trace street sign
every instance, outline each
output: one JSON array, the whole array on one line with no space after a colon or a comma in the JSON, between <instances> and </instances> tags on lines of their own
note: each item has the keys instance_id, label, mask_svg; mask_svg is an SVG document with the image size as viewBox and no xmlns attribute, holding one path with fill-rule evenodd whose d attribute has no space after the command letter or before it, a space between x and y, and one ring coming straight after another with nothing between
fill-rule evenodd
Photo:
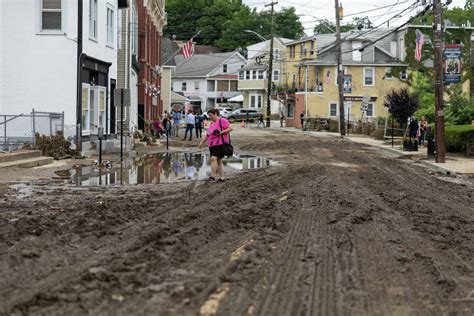
<instances>
[{"instance_id":1,"label":"street sign","mask_svg":"<svg viewBox=\"0 0 474 316\"><path fill-rule=\"evenodd\" d=\"M114 92L114 103L116 107L120 107L122 104L124 107L128 107L131 106L130 95L130 89L115 89ZM122 90L123 92L123 101L122 98Z\"/></svg>"}]
</instances>

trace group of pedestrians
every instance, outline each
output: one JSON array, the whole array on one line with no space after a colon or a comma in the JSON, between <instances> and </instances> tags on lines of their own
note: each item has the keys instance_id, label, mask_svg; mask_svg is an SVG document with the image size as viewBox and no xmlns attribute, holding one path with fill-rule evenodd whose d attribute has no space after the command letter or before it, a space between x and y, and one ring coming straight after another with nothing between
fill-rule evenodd
<instances>
[{"instance_id":1,"label":"group of pedestrians","mask_svg":"<svg viewBox=\"0 0 474 316\"><path fill-rule=\"evenodd\" d=\"M161 134L170 137L174 136L179 138L179 132L184 120L186 128L185 131L184 140L188 138L188 131L189 133L189 141L192 141L193 131L194 129L195 131L196 138L201 138L204 125L204 118L202 114L194 112L190 110L187 114L182 114L180 111L174 110L170 113L166 110L162 116L161 120L155 120L153 123L153 128L155 133Z\"/></svg>"},{"instance_id":2,"label":"group of pedestrians","mask_svg":"<svg viewBox=\"0 0 474 316\"><path fill-rule=\"evenodd\" d=\"M408 132L410 137L418 139L418 144L421 146L425 146L427 135L429 131L429 124L427 119L424 115L419 122L416 118L411 121L408 127Z\"/></svg>"}]
</instances>

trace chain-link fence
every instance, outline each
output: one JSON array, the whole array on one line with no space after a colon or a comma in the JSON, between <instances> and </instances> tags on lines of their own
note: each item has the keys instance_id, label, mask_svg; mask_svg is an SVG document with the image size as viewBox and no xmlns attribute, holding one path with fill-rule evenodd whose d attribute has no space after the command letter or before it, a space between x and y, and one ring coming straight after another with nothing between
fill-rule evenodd
<instances>
[{"instance_id":1,"label":"chain-link fence","mask_svg":"<svg viewBox=\"0 0 474 316\"><path fill-rule=\"evenodd\" d=\"M8 115L4 115L0 114L0 150L4 151L17 149L25 144L35 145L35 134L37 133L50 136L54 135L59 131L64 132L64 112L60 113L44 112L38 112L34 110L30 114Z\"/></svg>"}]
</instances>

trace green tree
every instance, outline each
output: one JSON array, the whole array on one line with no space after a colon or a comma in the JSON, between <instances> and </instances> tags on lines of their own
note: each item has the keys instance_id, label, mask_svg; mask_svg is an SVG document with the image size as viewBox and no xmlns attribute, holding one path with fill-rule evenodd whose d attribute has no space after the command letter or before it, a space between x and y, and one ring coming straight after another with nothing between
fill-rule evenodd
<instances>
[{"instance_id":1,"label":"green tree","mask_svg":"<svg viewBox=\"0 0 474 316\"><path fill-rule=\"evenodd\" d=\"M412 90L415 95L417 95L419 102L419 108L415 114L415 115L419 120L423 115L427 118L430 123L434 121L435 108L434 103L435 103L434 88L434 81L425 73L414 73L415 78L413 78L412 83Z\"/></svg>"},{"instance_id":2,"label":"green tree","mask_svg":"<svg viewBox=\"0 0 474 316\"><path fill-rule=\"evenodd\" d=\"M294 39L300 38L305 35L304 30L303 24L301 24L300 18L296 14L295 8L291 7L287 8L283 8L280 12L274 12L274 32L276 36L284 37ZM271 26L272 20L270 11L262 11L257 15L261 28L265 34L271 34Z\"/></svg>"},{"instance_id":3,"label":"green tree","mask_svg":"<svg viewBox=\"0 0 474 316\"><path fill-rule=\"evenodd\" d=\"M215 0L212 5L205 7L203 11L203 16L198 19L197 24L200 34L198 38L199 42L206 45L212 45L216 44L218 40L222 37L223 30L223 26L226 21L231 18L233 13L238 11L242 6L240 3L234 1L224 0Z\"/></svg>"},{"instance_id":4,"label":"green tree","mask_svg":"<svg viewBox=\"0 0 474 316\"><path fill-rule=\"evenodd\" d=\"M166 3L166 9L168 17L168 23L164 31L165 36L168 37L176 36L176 39L181 40L186 40L198 32L198 19L203 16L203 11L210 1L206 0L195 0L191 1L187 0L168 0Z\"/></svg>"},{"instance_id":5,"label":"green tree","mask_svg":"<svg viewBox=\"0 0 474 316\"><path fill-rule=\"evenodd\" d=\"M474 97L470 97L466 94L462 92L462 87L458 84L448 91L449 97L449 102L447 102L445 111L446 115L446 122L451 124L458 125L463 125L470 124L474 117Z\"/></svg>"},{"instance_id":6,"label":"green tree","mask_svg":"<svg viewBox=\"0 0 474 316\"><path fill-rule=\"evenodd\" d=\"M323 20L319 21L318 23L313 30L314 34L331 34L336 32L336 24L326 19ZM357 28L357 19L359 19L360 18L355 18L354 17L353 22L342 25L341 26L341 32L348 32Z\"/></svg>"},{"instance_id":7,"label":"green tree","mask_svg":"<svg viewBox=\"0 0 474 316\"><path fill-rule=\"evenodd\" d=\"M244 47L257 42L260 41L254 34L246 33L245 30L253 30L259 33L261 32L261 26L258 20L257 14L255 10L251 10L246 6L242 6L239 11L233 13L231 18L224 23L222 37L217 41L217 45L223 50L228 51L234 50L238 47Z\"/></svg>"}]
</instances>

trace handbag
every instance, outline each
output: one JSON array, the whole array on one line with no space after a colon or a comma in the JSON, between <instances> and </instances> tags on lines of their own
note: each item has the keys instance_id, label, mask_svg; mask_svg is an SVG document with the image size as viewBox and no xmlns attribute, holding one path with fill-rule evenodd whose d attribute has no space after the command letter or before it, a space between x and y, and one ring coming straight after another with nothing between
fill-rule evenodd
<instances>
[{"instance_id":1,"label":"handbag","mask_svg":"<svg viewBox=\"0 0 474 316\"><path fill-rule=\"evenodd\" d=\"M230 134L229 132L229 143L224 142L224 138L223 134L221 134L223 145L223 152L222 150L223 155L228 157L233 156L234 149L231 143ZM220 119L219 118L220 131L222 132L222 127Z\"/></svg>"}]
</instances>

